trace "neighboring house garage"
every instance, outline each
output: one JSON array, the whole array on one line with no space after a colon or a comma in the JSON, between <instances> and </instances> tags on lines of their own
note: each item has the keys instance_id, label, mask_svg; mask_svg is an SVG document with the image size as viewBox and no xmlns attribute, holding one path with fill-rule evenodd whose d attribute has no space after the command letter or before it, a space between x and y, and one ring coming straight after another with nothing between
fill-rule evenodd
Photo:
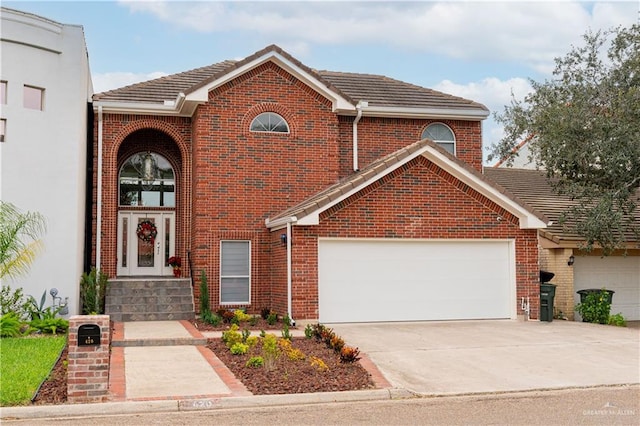
<instances>
[{"instance_id":1,"label":"neighboring house garage","mask_svg":"<svg viewBox=\"0 0 640 426\"><path fill-rule=\"evenodd\" d=\"M398 321L469 319L498 319L515 317L515 254L513 241L493 240L463 240L459 241L425 240L320 239L319 247L319 321L324 322Z\"/></svg>"},{"instance_id":2,"label":"neighboring house garage","mask_svg":"<svg viewBox=\"0 0 640 426\"><path fill-rule=\"evenodd\" d=\"M554 224L539 232L540 254L540 267L556 274L551 283L556 285L555 314L571 320L582 320L574 311L574 305L580 301L577 291L584 289L593 289L606 288L614 291L611 313L622 313L626 320L640 320L640 246L636 236L630 233L625 236L627 243L626 250L619 250L606 257L597 249L588 254L579 249L583 240L571 230L572 223L568 223L565 228L558 222L559 217L573 201L568 198L555 194L547 180L545 172L528 169L498 168L485 168L485 175L494 180L531 207L545 214ZM640 209L636 209L635 221L640 222Z\"/></svg>"}]
</instances>

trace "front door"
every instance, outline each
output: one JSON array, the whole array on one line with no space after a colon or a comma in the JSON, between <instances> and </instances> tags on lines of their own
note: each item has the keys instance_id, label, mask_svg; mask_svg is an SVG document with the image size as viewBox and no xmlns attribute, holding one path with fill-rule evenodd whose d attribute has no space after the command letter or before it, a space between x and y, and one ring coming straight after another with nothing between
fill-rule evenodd
<instances>
[{"instance_id":1,"label":"front door","mask_svg":"<svg viewBox=\"0 0 640 426\"><path fill-rule=\"evenodd\" d=\"M133 212L121 211L118 215L117 272L118 276L155 276L172 275L172 269L168 262L169 257L175 254L175 212Z\"/></svg>"}]
</instances>

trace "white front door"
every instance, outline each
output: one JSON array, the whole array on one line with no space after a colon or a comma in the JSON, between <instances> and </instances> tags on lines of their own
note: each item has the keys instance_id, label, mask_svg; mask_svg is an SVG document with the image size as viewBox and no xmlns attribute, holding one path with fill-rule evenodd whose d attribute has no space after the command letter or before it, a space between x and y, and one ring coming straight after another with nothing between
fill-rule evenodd
<instances>
[{"instance_id":1,"label":"white front door","mask_svg":"<svg viewBox=\"0 0 640 426\"><path fill-rule=\"evenodd\" d=\"M172 275L172 268L168 264L169 257L174 255L175 249L175 212L133 212L121 211L118 215L117 268L117 276L155 276Z\"/></svg>"}]
</instances>

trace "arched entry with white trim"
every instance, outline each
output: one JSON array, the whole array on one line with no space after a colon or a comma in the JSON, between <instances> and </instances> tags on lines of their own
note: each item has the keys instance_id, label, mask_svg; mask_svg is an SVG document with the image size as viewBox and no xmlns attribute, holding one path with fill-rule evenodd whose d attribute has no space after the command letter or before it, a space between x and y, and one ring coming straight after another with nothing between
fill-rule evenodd
<instances>
[{"instance_id":1,"label":"arched entry with white trim","mask_svg":"<svg viewBox=\"0 0 640 426\"><path fill-rule=\"evenodd\" d=\"M150 152L140 152L132 155L124 162L119 172L119 198L117 252L117 276L155 276L172 275L172 269L167 260L175 254L175 206L176 202L175 191L175 174L169 161L159 154Z\"/></svg>"}]
</instances>

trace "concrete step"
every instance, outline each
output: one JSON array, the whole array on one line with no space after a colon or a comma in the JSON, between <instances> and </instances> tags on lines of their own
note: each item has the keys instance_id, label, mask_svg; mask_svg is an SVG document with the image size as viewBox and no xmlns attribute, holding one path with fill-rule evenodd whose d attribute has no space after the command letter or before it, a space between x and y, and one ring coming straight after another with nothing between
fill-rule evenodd
<instances>
[{"instance_id":1,"label":"concrete step","mask_svg":"<svg viewBox=\"0 0 640 426\"><path fill-rule=\"evenodd\" d=\"M193 319L195 317L193 295L190 279L162 278L153 277L145 279L133 278L110 280L107 289L105 305L105 312L110 315L113 321L144 321Z\"/></svg>"}]
</instances>

